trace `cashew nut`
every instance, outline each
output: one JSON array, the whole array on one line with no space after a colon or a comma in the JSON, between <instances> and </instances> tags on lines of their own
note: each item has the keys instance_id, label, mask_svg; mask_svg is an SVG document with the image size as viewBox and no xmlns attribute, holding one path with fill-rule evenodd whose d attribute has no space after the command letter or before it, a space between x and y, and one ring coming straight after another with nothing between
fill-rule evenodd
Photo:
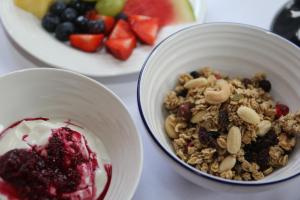
<instances>
[{"instance_id":1,"label":"cashew nut","mask_svg":"<svg viewBox=\"0 0 300 200\"><path fill-rule=\"evenodd\" d=\"M219 104L224 102L227 101L231 93L230 87L227 81L222 79L218 80L217 79L216 86L221 89L218 91L214 91L210 89L212 88L207 88L205 92L204 93L206 101L211 104Z\"/></svg>"},{"instance_id":2,"label":"cashew nut","mask_svg":"<svg viewBox=\"0 0 300 200\"><path fill-rule=\"evenodd\" d=\"M165 123L165 129L167 134L170 138L174 139L178 138L178 134L175 130L176 123L176 119L174 115L170 115L166 118Z\"/></svg>"},{"instance_id":3,"label":"cashew nut","mask_svg":"<svg viewBox=\"0 0 300 200\"><path fill-rule=\"evenodd\" d=\"M201 88L206 86L207 84L208 83L206 78L202 77L194 79L193 79L187 82L187 84L186 82L184 86L186 89L190 89L198 87Z\"/></svg>"}]
</instances>

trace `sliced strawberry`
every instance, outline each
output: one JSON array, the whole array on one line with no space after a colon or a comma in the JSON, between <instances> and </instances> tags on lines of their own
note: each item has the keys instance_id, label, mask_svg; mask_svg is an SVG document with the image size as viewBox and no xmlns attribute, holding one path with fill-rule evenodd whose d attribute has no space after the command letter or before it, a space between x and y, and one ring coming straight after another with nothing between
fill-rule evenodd
<instances>
[{"instance_id":1,"label":"sliced strawberry","mask_svg":"<svg viewBox=\"0 0 300 200\"><path fill-rule=\"evenodd\" d=\"M87 12L85 16L87 19L92 20L96 20L98 13L96 10L91 10Z\"/></svg>"},{"instance_id":2,"label":"sliced strawberry","mask_svg":"<svg viewBox=\"0 0 300 200\"><path fill-rule=\"evenodd\" d=\"M109 39L125 38L134 37L134 35L130 27L129 23L124 20L121 19L120 21L119 19L115 26L109 37Z\"/></svg>"},{"instance_id":3,"label":"sliced strawberry","mask_svg":"<svg viewBox=\"0 0 300 200\"><path fill-rule=\"evenodd\" d=\"M129 17L129 22L133 31L141 41L147 44L152 45L154 44L159 30L159 20L156 18L149 17L147 16L137 15L133 15Z\"/></svg>"},{"instance_id":4,"label":"sliced strawberry","mask_svg":"<svg viewBox=\"0 0 300 200\"><path fill-rule=\"evenodd\" d=\"M131 55L136 44L136 38L134 37L130 37L126 38L121 38L109 39L105 42L108 52L109 52L115 57L122 60L127 60L130 56Z\"/></svg>"},{"instance_id":5,"label":"sliced strawberry","mask_svg":"<svg viewBox=\"0 0 300 200\"><path fill-rule=\"evenodd\" d=\"M105 33L108 34L111 32L114 27L115 23L115 18L111 16L97 15L94 18L94 20L103 20L105 25Z\"/></svg>"},{"instance_id":6,"label":"sliced strawberry","mask_svg":"<svg viewBox=\"0 0 300 200\"><path fill-rule=\"evenodd\" d=\"M93 52L97 51L98 47L99 49L101 45L104 38L104 35L102 34L74 34L70 36L70 44L74 47L83 51L89 52Z\"/></svg>"}]
</instances>

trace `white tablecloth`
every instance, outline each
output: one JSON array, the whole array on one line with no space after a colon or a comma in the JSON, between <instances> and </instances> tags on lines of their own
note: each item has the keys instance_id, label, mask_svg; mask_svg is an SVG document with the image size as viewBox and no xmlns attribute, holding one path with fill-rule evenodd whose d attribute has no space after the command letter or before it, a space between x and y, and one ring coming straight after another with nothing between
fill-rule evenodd
<instances>
[{"instance_id":1,"label":"white tablecloth","mask_svg":"<svg viewBox=\"0 0 300 200\"><path fill-rule=\"evenodd\" d=\"M275 200L300 200L300 189L299 191L300 179L298 180L299 185L290 185L284 188L278 188L274 190L261 193L251 194L237 194L215 193L197 186L187 181L174 172L170 166L164 162L163 158L158 150L154 145L144 129L137 109L136 100L136 86L137 74L125 77L121 77L114 79L103 79L99 80L115 92L124 101L135 120L136 124L143 139L144 149L144 167L142 177L134 198L134 200L191 200L230 200L234 199L253 200L251 199L262 200L270 199ZM206 22L215 22L220 21L244 23L259 26L268 30L272 19L277 10L287 1L285 0L206 0L208 12L206 18ZM7 37L1 25L0 28L0 75L9 72L20 69L28 68L41 65L45 67L45 64L37 62L19 48L11 41Z\"/></svg>"}]
</instances>

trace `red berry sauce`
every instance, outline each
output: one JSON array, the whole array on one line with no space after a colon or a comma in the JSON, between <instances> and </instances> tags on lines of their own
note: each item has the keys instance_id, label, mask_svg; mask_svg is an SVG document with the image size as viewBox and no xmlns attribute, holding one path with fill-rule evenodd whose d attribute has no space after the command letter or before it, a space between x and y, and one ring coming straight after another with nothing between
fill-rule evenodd
<instances>
[{"instance_id":1,"label":"red berry sauce","mask_svg":"<svg viewBox=\"0 0 300 200\"><path fill-rule=\"evenodd\" d=\"M0 182L0 194L4 194L10 200L20 199L21 200L77 200L81 199L90 200L94 199L103 200L111 182L112 170L112 166L109 164L104 165L108 179L100 197L96 198L95 175L95 170L99 167L96 154L90 150L85 139L81 134L66 127L51 130L52 134L48 140L48 144L44 146L33 146L29 149L15 149L11 150L0 157L0 176L4 182ZM16 127L19 123L16 123L9 128ZM0 136L4 134L2 132Z\"/></svg>"}]
</instances>

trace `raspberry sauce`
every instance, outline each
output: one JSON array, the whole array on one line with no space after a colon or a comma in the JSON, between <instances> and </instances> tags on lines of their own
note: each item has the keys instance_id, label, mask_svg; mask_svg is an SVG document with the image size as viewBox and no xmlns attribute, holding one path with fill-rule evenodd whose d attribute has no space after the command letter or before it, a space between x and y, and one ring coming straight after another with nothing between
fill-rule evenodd
<instances>
[{"instance_id":1,"label":"raspberry sauce","mask_svg":"<svg viewBox=\"0 0 300 200\"><path fill-rule=\"evenodd\" d=\"M95 177L96 170L100 167L95 153L91 151L84 136L80 133L66 126L55 129L51 129L51 134L46 145L34 145L29 148L13 149L0 156L0 193L6 196L10 200L77 200L81 199L90 200L103 200L109 188L112 175L112 168L111 164L102 164L106 173L107 180L103 190L97 198L96 194ZM43 120L47 122L48 118L30 118L15 123L0 133L0 139L5 136L6 131L17 126L23 121ZM28 137L27 133L24 133L23 140Z\"/></svg>"}]
</instances>

